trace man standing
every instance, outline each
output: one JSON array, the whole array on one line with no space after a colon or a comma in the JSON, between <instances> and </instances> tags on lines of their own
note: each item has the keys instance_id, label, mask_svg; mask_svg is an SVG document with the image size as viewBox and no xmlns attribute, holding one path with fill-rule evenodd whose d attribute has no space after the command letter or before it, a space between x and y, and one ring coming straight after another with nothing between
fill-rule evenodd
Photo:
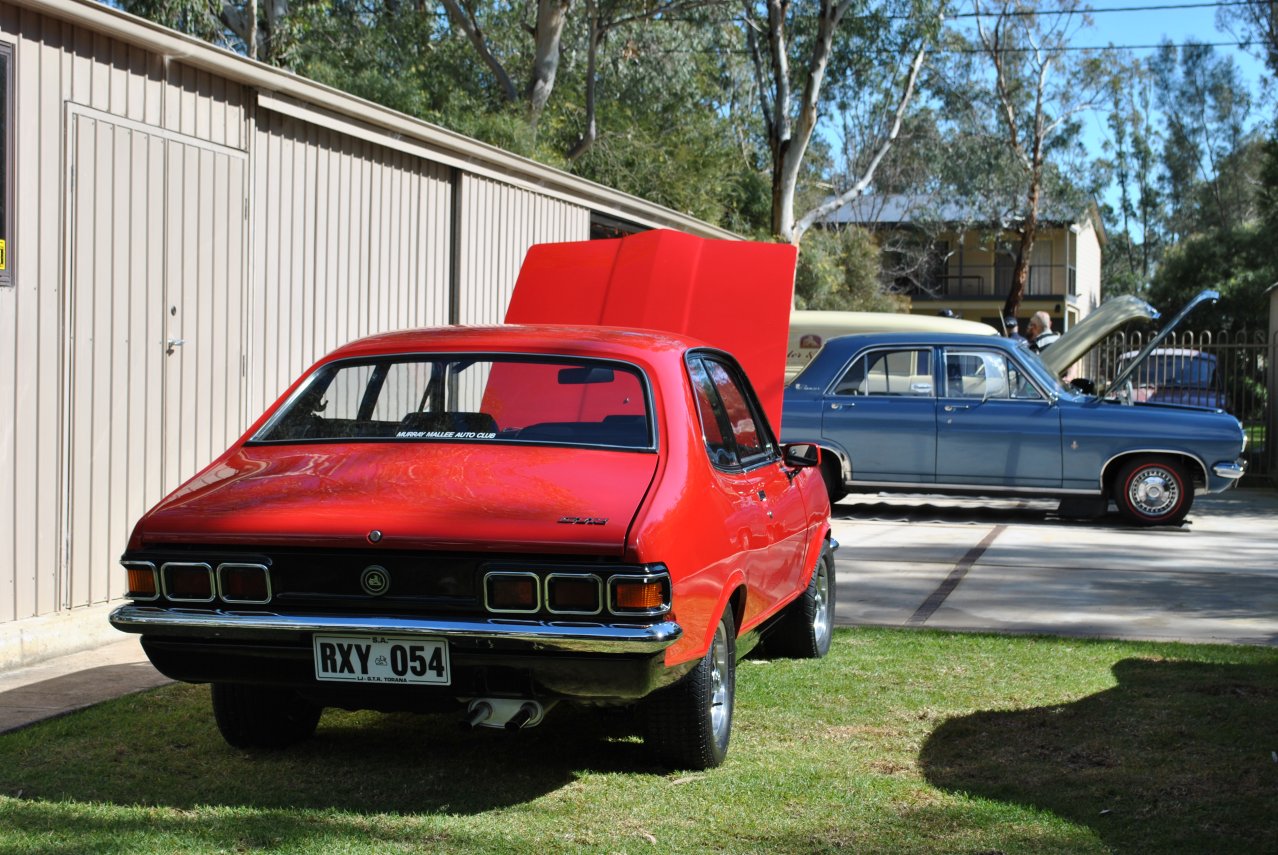
<instances>
[{"instance_id":1,"label":"man standing","mask_svg":"<svg viewBox=\"0 0 1278 855\"><path fill-rule=\"evenodd\" d=\"M1054 342L1060 337L1058 333L1053 332L1051 328L1051 317L1044 311L1038 311L1031 318L1028 329L1030 348L1036 351L1041 351Z\"/></svg>"},{"instance_id":2,"label":"man standing","mask_svg":"<svg viewBox=\"0 0 1278 855\"><path fill-rule=\"evenodd\" d=\"M1019 334L1018 327L1018 320L1013 316L1009 316L1004 319L1004 324L1007 338L1015 342L1023 342L1027 340Z\"/></svg>"}]
</instances>

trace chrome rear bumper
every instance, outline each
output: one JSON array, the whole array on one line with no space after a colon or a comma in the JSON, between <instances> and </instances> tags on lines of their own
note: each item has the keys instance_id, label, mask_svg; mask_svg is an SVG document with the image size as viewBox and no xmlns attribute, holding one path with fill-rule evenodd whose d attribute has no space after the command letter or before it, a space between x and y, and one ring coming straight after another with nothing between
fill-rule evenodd
<instances>
[{"instance_id":1,"label":"chrome rear bumper","mask_svg":"<svg viewBox=\"0 0 1278 855\"><path fill-rule=\"evenodd\" d=\"M683 629L672 620L650 625L496 619L458 620L378 615L352 616L281 614L259 611L176 609L128 604L115 609L110 616L111 625L122 631L160 637L237 641L262 641L283 640L316 633L419 635L480 644L511 644L532 649L570 652L655 654L663 651L680 638Z\"/></svg>"}]
</instances>

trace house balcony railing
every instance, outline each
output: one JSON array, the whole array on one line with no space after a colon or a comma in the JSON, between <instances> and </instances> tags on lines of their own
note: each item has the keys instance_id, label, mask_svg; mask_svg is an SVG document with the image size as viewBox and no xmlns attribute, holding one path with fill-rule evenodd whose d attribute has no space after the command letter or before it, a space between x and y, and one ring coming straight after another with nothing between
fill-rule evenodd
<instances>
[{"instance_id":1,"label":"house balcony railing","mask_svg":"<svg viewBox=\"0 0 1278 855\"><path fill-rule=\"evenodd\" d=\"M910 288L911 295L920 298L1003 298L1010 292L1013 271L1009 268L967 268L961 273L955 272L955 265L951 263L949 271ZM1075 296L1077 292L1076 269L1069 265L1035 265L1030 268L1026 291L1026 297L1058 297L1064 295Z\"/></svg>"}]
</instances>

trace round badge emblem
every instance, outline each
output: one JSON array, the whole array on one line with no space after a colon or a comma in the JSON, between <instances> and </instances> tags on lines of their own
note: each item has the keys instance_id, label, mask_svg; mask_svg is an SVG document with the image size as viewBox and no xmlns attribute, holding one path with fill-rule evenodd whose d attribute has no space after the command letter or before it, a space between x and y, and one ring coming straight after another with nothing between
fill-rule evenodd
<instances>
[{"instance_id":1,"label":"round badge emblem","mask_svg":"<svg viewBox=\"0 0 1278 855\"><path fill-rule=\"evenodd\" d=\"M373 565L364 569L360 579L361 588L370 596L378 596L388 592L390 585L390 576L386 569L377 565Z\"/></svg>"}]
</instances>

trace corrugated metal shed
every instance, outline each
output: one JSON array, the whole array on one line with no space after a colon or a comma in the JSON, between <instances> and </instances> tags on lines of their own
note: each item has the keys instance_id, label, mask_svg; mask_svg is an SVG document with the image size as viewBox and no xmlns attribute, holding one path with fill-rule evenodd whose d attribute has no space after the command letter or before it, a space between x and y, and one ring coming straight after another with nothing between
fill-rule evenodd
<instances>
[{"instance_id":1,"label":"corrugated metal shed","mask_svg":"<svg viewBox=\"0 0 1278 855\"><path fill-rule=\"evenodd\" d=\"M0 45L13 51L14 201L8 245L14 286L0 288L0 413L12 414L0 420L0 668L109 637L101 607L121 594L123 578L115 563L136 517L220 451L311 361L346 340L388 329L452 322L481 323L500 321L525 252L535 242L587 239L593 214L642 227L670 227L709 237L734 237L709 225L188 38L89 0L0 0Z\"/></svg>"}]
</instances>

